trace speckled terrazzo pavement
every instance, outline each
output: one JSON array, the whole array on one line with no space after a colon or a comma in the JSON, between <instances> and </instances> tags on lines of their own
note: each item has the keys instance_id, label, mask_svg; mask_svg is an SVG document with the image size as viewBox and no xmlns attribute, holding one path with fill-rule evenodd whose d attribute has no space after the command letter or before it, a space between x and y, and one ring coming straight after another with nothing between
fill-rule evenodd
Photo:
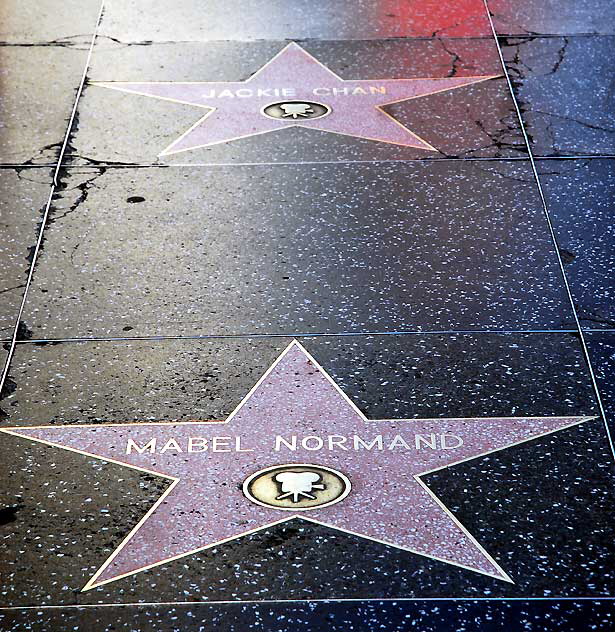
<instances>
[{"instance_id":1,"label":"speckled terrazzo pavement","mask_svg":"<svg viewBox=\"0 0 615 632\"><path fill-rule=\"evenodd\" d=\"M401 164L245 166L207 170L197 167L70 171L53 203L43 251L38 261L36 282L21 320L34 338L122 336L127 326L131 335L205 335L390 332L415 330L534 329L563 329L574 320L560 278L559 266L528 166L524 163L488 164L462 161L424 165L413 161ZM156 289L173 285L173 295ZM339 205L340 186L346 202ZM118 220L127 228L117 232Z\"/></svg>"},{"instance_id":2,"label":"speckled terrazzo pavement","mask_svg":"<svg viewBox=\"0 0 615 632\"><path fill-rule=\"evenodd\" d=\"M404 602L337 603L243 605L231 604L216 607L205 605L114 607L102 609L77 608L73 609L39 610L34 614L22 611L2 616L7 631L58 629L68 625L79 632L94 628L101 632L128 631L144 629L169 632L220 630L224 632L241 632L249 630L302 631L325 630L335 632L354 630L365 632L382 629L392 632L405 632L414 628L426 632L447 632L451 630L496 632L501 630L558 632L563 629L580 630L609 630L614 619L609 603L592 601L578 603L553 600L549 602L485 602L467 601L461 604L448 601L423 603Z\"/></svg>"},{"instance_id":3,"label":"speckled terrazzo pavement","mask_svg":"<svg viewBox=\"0 0 615 632\"><path fill-rule=\"evenodd\" d=\"M554 415L596 414L597 410L591 385L587 380L583 350L575 334L496 334L479 332L469 334L349 336L318 336L297 338L369 418L438 418L456 414L464 417ZM92 423L108 421L157 421L226 418L292 339L284 337L237 338L189 340L164 340L39 343L18 345L8 376L14 388L0 405L7 425L58 423ZM532 379L531 391L525 385Z\"/></svg>"},{"instance_id":4,"label":"speckled terrazzo pavement","mask_svg":"<svg viewBox=\"0 0 615 632\"><path fill-rule=\"evenodd\" d=\"M546 197L550 207L557 232L563 260L572 289L579 317L585 328L613 328L615 324L615 278L612 272L615 267L615 257L613 246L615 229L612 220L613 202L615 191L615 161L611 159L594 159L590 160L558 161L544 160L537 164Z\"/></svg>"},{"instance_id":5,"label":"speckled terrazzo pavement","mask_svg":"<svg viewBox=\"0 0 615 632\"><path fill-rule=\"evenodd\" d=\"M503 0L328 2L154 0L9 2L0 9L0 56L4 61L3 118L0 133L0 225L7 236L0 244L0 361L5 368L0 401L0 631L197 631L524 632L613 630L615 614L615 461L608 431L615 413L612 194L614 185L609 53L615 29L611 7L600 0L549 2Z\"/></svg>"},{"instance_id":6,"label":"speckled terrazzo pavement","mask_svg":"<svg viewBox=\"0 0 615 632\"><path fill-rule=\"evenodd\" d=\"M609 61L609 55L615 41L614 35L571 37L513 37L502 40L502 51L514 85L519 104L524 112L524 119L532 150L537 155L555 156L596 155L613 155L615 151L615 115L612 105L612 71Z\"/></svg>"},{"instance_id":7,"label":"speckled terrazzo pavement","mask_svg":"<svg viewBox=\"0 0 615 632\"><path fill-rule=\"evenodd\" d=\"M615 33L615 8L609 0L581 0L577 2L562 2L558 0L543 0L539 2L511 2L507 0L489 0L488 4L498 35L577 35L600 34L611 35Z\"/></svg>"}]
</instances>

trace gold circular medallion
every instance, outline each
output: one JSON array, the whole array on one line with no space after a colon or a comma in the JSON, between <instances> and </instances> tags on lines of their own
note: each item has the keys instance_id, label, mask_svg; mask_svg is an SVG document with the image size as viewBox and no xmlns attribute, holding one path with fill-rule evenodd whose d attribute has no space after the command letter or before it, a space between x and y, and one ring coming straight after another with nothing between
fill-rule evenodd
<instances>
[{"instance_id":1,"label":"gold circular medallion","mask_svg":"<svg viewBox=\"0 0 615 632\"><path fill-rule=\"evenodd\" d=\"M325 507L339 502L348 496L351 490L350 480L342 473L331 468L310 464L287 464L269 467L254 473L243 482L243 491L246 497L255 503L264 506L287 511L305 511Z\"/></svg>"},{"instance_id":2,"label":"gold circular medallion","mask_svg":"<svg viewBox=\"0 0 615 632\"><path fill-rule=\"evenodd\" d=\"M321 118L328 115L331 111L330 107L321 103L310 101L286 101L280 102L272 103L262 108L261 113L270 118L297 123L304 120Z\"/></svg>"}]
</instances>

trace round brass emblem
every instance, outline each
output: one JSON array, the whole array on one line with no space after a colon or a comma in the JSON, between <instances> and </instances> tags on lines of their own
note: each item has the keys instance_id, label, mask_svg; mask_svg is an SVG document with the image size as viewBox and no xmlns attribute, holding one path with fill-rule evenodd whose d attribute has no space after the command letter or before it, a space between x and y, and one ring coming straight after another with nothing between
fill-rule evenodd
<instances>
[{"instance_id":1,"label":"round brass emblem","mask_svg":"<svg viewBox=\"0 0 615 632\"><path fill-rule=\"evenodd\" d=\"M305 120L320 118L325 116L330 113L331 109L327 106L320 103L309 101L286 101L269 104L262 109L262 112L266 117L293 122L298 122Z\"/></svg>"},{"instance_id":2,"label":"round brass emblem","mask_svg":"<svg viewBox=\"0 0 615 632\"><path fill-rule=\"evenodd\" d=\"M328 506L339 502L348 496L351 490L351 484L348 478L339 471L323 466L308 464L287 464L274 466L256 472L248 477L243 484L243 491L247 498L257 504L277 509L289 511L304 511Z\"/></svg>"}]
</instances>

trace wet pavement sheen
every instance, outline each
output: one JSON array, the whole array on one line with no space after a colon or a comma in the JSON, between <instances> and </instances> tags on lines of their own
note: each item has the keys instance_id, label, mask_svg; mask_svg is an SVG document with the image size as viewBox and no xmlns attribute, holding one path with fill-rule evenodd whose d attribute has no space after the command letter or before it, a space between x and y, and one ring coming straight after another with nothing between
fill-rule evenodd
<instances>
[{"instance_id":1,"label":"wet pavement sheen","mask_svg":"<svg viewBox=\"0 0 615 632\"><path fill-rule=\"evenodd\" d=\"M609 432L615 413L615 311L613 277L614 129L610 52L615 34L615 13L603 0L540 2L532 0L255 2L110 0L56 3L7 0L0 10L0 52L3 80L0 138L0 269L0 364L5 367L0 404L1 630L247 631L536 632L613 630L615 585L614 454Z\"/></svg>"},{"instance_id":2,"label":"wet pavement sheen","mask_svg":"<svg viewBox=\"0 0 615 632\"><path fill-rule=\"evenodd\" d=\"M36 281L21 319L33 338L55 338L159 335L207 335L390 332L414 330L515 329L561 329L572 324L572 316L538 196L527 163L483 163L464 161L423 165L412 161L402 164L246 166L208 170L198 167L71 171L63 191L54 199L44 249L38 261ZM174 286L172 295L157 289ZM117 221L126 227L118 233Z\"/></svg>"}]
</instances>

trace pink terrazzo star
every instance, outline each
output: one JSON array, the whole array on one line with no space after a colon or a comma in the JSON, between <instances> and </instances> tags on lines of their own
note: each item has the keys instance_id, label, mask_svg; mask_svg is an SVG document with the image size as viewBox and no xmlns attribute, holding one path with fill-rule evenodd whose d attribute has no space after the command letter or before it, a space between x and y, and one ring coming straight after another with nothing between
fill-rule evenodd
<instances>
[{"instance_id":1,"label":"pink terrazzo star","mask_svg":"<svg viewBox=\"0 0 615 632\"><path fill-rule=\"evenodd\" d=\"M25 427L1 429L5 432L166 477L173 483L83 588L87 590L279 523L300 518L510 582L508 575L421 481L421 475L581 423L592 417L381 420L368 420L297 341L291 344L225 422L151 423ZM242 494L242 483L254 473L268 467L292 463L311 464L337 469L351 480L352 492L338 503L297 513L256 504Z\"/></svg>"},{"instance_id":2,"label":"pink terrazzo star","mask_svg":"<svg viewBox=\"0 0 615 632\"><path fill-rule=\"evenodd\" d=\"M191 128L162 152L161 156L168 155L291 127L306 127L351 136L431 151L435 149L380 108L385 105L465 86L490 79L496 76L368 80L344 80L326 67L294 42L286 47L245 82L96 82L92 84L132 93L205 108L209 111ZM300 102L304 101L321 103L331 111L321 118L272 118L263 113L263 108L271 104L288 101Z\"/></svg>"}]
</instances>

